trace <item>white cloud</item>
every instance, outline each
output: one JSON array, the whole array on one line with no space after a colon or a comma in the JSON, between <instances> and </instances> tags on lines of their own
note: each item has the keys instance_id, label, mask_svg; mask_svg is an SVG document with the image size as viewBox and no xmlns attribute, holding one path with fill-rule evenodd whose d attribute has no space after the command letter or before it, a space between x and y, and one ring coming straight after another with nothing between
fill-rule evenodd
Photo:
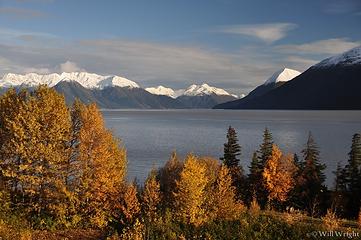
<instances>
[{"instance_id":1,"label":"white cloud","mask_svg":"<svg viewBox=\"0 0 361 240\"><path fill-rule=\"evenodd\" d=\"M287 35L288 31L295 29L298 25L291 23L268 23L266 24L255 24L235 25L222 27L218 29L218 32L243 35L252 37L257 38L267 43L272 43L283 38Z\"/></svg>"},{"instance_id":2,"label":"white cloud","mask_svg":"<svg viewBox=\"0 0 361 240\"><path fill-rule=\"evenodd\" d=\"M23 32L12 31L8 30L7 39L2 39L0 34L0 60L0 76L5 73L12 72L18 73L35 72L42 73L70 71L88 71L105 75L114 74L126 77L137 82L144 87L159 85L175 88L183 88L193 83L198 84L204 82L229 90L233 93L246 93L265 81L272 73L283 67L293 68L301 71L313 64L312 60L318 61L324 58L317 55L312 55L314 50L311 43L298 45L286 45L271 47L267 45L243 46L238 51L231 53L193 45L181 45L119 39L86 39L79 41L68 41L39 33L34 36L38 38L25 37L26 43L12 40L24 36ZM52 39L53 44L40 44L44 42L36 38L45 39ZM347 40L342 41L348 43L354 43Z\"/></svg>"},{"instance_id":3,"label":"white cloud","mask_svg":"<svg viewBox=\"0 0 361 240\"><path fill-rule=\"evenodd\" d=\"M277 46L276 49L286 53L309 54L338 54L344 52L360 45L361 41L351 41L346 38L333 38L335 39L331 39L321 40L304 44L302 44L296 45L298 44L283 45Z\"/></svg>"},{"instance_id":4,"label":"white cloud","mask_svg":"<svg viewBox=\"0 0 361 240\"><path fill-rule=\"evenodd\" d=\"M23 73L31 71L40 73L44 72L80 71L84 68L88 71L103 74L116 74L133 80L145 87L157 85L163 85L175 88L183 88L193 83L207 82L212 85L228 89L239 89L233 93L243 93L248 92L265 79L274 71L278 69L278 65L265 56L261 56L252 48L244 48L239 52L232 54L216 51L211 49L185 45L163 44L148 42L139 42L124 40L86 40L64 44L52 45L50 46L30 43L25 46L14 44L0 44L0 56L5 56L10 61L0 69L0 75L9 72Z\"/></svg>"},{"instance_id":5,"label":"white cloud","mask_svg":"<svg viewBox=\"0 0 361 240\"><path fill-rule=\"evenodd\" d=\"M60 71L61 72L72 72L85 71L85 70L79 67L75 62L67 61L65 62L60 64L58 68Z\"/></svg>"}]
</instances>

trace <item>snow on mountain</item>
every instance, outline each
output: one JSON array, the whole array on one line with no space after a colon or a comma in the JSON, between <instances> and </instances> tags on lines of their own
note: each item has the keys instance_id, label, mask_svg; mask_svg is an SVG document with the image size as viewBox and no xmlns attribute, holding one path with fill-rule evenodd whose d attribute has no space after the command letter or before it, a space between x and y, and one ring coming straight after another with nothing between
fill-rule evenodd
<instances>
[{"instance_id":1,"label":"snow on mountain","mask_svg":"<svg viewBox=\"0 0 361 240\"><path fill-rule=\"evenodd\" d=\"M41 84L45 84L52 87L63 81L72 81L76 82L80 84L86 88L93 88L102 89L106 87L116 86L120 87L139 88L138 84L132 81L125 78L113 75L104 76L92 73L82 72L74 72L68 73L64 72L60 74L55 73L44 75L34 73L30 73L23 75L10 73L6 74L0 82L0 87L4 87L21 86L21 85L33 87Z\"/></svg>"},{"instance_id":2,"label":"snow on mountain","mask_svg":"<svg viewBox=\"0 0 361 240\"><path fill-rule=\"evenodd\" d=\"M232 95L223 89L212 87L205 83L201 84L203 85L196 85L194 84L188 87L181 95L191 96L195 96L212 95L212 94L219 95L227 95L231 96Z\"/></svg>"},{"instance_id":3,"label":"snow on mountain","mask_svg":"<svg viewBox=\"0 0 361 240\"><path fill-rule=\"evenodd\" d=\"M135 88L139 88L138 84L128 79L113 75L104 76L92 73L84 72L64 72L60 74L54 73L45 75L34 73L23 74L25 75L9 73L4 75L0 82L0 87L6 88L20 86L34 87L43 84L53 87L59 83L65 81L73 81L78 83L84 87L90 89L103 89L107 87L114 87L112 86ZM235 96L222 89L210 86L205 83L201 85L197 85L193 84L186 89L173 90L173 89L162 86L146 88L145 90L156 95L163 95L175 98L182 95L190 96L217 95Z\"/></svg>"},{"instance_id":4,"label":"snow on mountain","mask_svg":"<svg viewBox=\"0 0 361 240\"><path fill-rule=\"evenodd\" d=\"M238 99L238 95L231 94L224 90L219 88L209 86L209 85L205 83L201 85L199 85L193 84L186 89L182 89L174 90L173 89L161 86L155 87L146 88L145 90L153 94L160 95L164 95L169 96L173 98L176 98L183 95L188 96L201 96L214 94L217 95L223 95L232 96Z\"/></svg>"},{"instance_id":5,"label":"snow on mountain","mask_svg":"<svg viewBox=\"0 0 361 240\"><path fill-rule=\"evenodd\" d=\"M162 86L157 86L159 87L152 87L146 88L144 89L150 93L157 95L163 95L168 96L174 98L175 98L175 91L173 89Z\"/></svg>"},{"instance_id":6,"label":"snow on mountain","mask_svg":"<svg viewBox=\"0 0 361 240\"><path fill-rule=\"evenodd\" d=\"M296 77L301 74L300 72L292 69L286 68L284 68L274 73L264 84L265 85L267 85L273 83L282 82L286 82Z\"/></svg>"},{"instance_id":7,"label":"snow on mountain","mask_svg":"<svg viewBox=\"0 0 361 240\"><path fill-rule=\"evenodd\" d=\"M361 46L359 46L343 53L326 59L315 65L313 66L316 67L320 67L320 68L332 66L337 65L346 65L361 64Z\"/></svg>"}]
</instances>

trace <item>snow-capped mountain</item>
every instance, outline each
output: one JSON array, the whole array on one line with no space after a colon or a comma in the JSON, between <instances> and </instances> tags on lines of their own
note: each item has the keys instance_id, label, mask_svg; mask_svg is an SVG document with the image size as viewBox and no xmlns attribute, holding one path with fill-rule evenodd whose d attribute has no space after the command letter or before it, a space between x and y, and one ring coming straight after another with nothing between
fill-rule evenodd
<instances>
[{"instance_id":1,"label":"snow-capped mountain","mask_svg":"<svg viewBox=\"0 0 361 240\"><path fill-rule=\"evenodd\" d=\"M180 95L190 96L194 96L213 95L211 94L218 95L222 95L231 96L233 95L229 93L223 89L210 86L208 84L204 83L201 85L196 85L194 84L190 86L182 93Z\"/></svg>"},{"instance_id":2,"label":"snow-capped mountain","mask_svg":"<svg viewBox=\"0 0 361 240\"><path fill-rule=\"evenodd\" d=\"M64 72L60 74L55 73L44 75L34 73L30 73L23 75L10 73L6 74L0 82L0 87L8 88L9 87L24 86L33 87L41 84L45 84L52 87L63 81L73 81L78 83L86 88L93 89L103 89L107 87L114 87L112 86L135 88L139 88L138 84L128 79L114 75L104 76L92 73L82 72L74 72L68 73Z\"/></svg>"},{"instance_id":3,"label":"snow-capped mountain","mask_svg":"<svg viewBox=\"0 0 361 240\"><path fill-rule=\"evenodd\" d=\"M173 89L162 86L146 88L145 90L153 94L158 95L163 95L173 97L171 98L176 98L180 96L198 96L213 95L217 95L232 96L236 98L239 96L232 94L229 93L223 89L215 87L209 86L208 84L204 83L202 85L198 85L194 84L189 86L187 89L183 89L173 90Z\"/></svg>"},{"instance_id":4,"label":"snow-capped mountain","mask_svg":"<svg viewBox=\"0 0 361 240\"><path fill-rule=\"evenodd\" d=\"M281 82L286 82L292 79L301 74L301 72L291 69L287 68L283 68L276 72L268 79L266 81L264 84L265 85Z\"/></svg>"},{"instance_id":5,"label":"snow-capped mountain","mask_svg":"<svg viewBox=\"0 0 361 240\"><path fill-rule=\"evenodd\" d=\"M152 87L146 88L144 89L150 93L157 95L163 95L168 96L174 98L176 97L175 92L173 89L165 87L160 85L161 86L156 87Z\"/></svg>"},{"instance_id":6,"label":"snow-capped mountain","mask_svg":"<svg viewBox=\"0 0 361 240\"><path fill-rule=\"evenodd\" d=\"M5 75L0 80L0 90L3 91L10 87L18 87L22 88L33 87L44 84L54 89L65 96L66 101L70 104L77 98L86 103L95 102L101 107L106 108L210 108L220 103L237 99L237 97L220 88L212 87L207 84L197 85L192 85L186 89L175 90L163 86L153 87L143 89L137 83L125 78L113 75L104 76L92 73L82 72L73 72L67 73L65 72L60 74L55 73L42 75L43 74L29 73L24 75L9 73Z\"/></svg>"},{"instance_id":7,"label":"snow-capped mountain","mask_svg":"<svg viewBox=\"0 0 361 240\"><path fill-rule=\"evenodd\" d=\"M215 108L230 109L286 109L339 110L361 110L361 83L360 79L361 75L361 46L338 55L328 58L313 66L286 83L279 82L272 88L267 88L273 84L259 86L248 95L245 98L215 106Z\"/></svg>"},{"instance_id":8,"label":"snow-capped mountain","mask_svg":"<svg viewBox=\"0 0 361 240\"><path fill-rule=\"evenodd\" d=\"M301 74L301 73L295 70L287 68L284 68L277 71L261 85L257 87L253 90L246 96L245 95L244 99L250 99L263 95L272 90L281 86L285 83L291 80Z\"/></svg>"},{"instance_id":9,"label":"snow-capped mountain","mask_svg":"<svg viewBox=\"0 0 361 240\"><path fill-rule=\"evenodd\" d=\"M343 65L347 66L357 64L361 64L361 45L357 47L352 49L348 51L338 55L328 58L313 66L317 68L317 67L322 68L329 67L337 65Z\"/></svg>"}]
</instances>

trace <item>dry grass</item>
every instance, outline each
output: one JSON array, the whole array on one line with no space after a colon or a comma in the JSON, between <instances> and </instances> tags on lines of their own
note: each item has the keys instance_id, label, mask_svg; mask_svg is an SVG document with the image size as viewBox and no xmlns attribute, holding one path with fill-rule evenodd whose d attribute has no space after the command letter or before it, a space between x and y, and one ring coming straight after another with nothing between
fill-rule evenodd
<instances>
[{"instance_id":1,"label":"dry grass","mask_svg":"<svg viewBox=\"0 0 361 240\"><path fill-rule=\"evenodd\" d=\"M249 208L249 211L251 215L258 216L261 210L261 209L256 199L257 198L253 198L253 199Z\"/></svg>"},{"instance_id":2,"label":"dry grass","mask_svg":"<svg viewBox=\"0 0 361 240\"><path fill-rule=\"evenodd\" d=\"M296 211L292 211L294 212L287 212L283 213L283 220L289 224L292 225L292 224L302 222L306 217L302 212Z\"/></svg>"},{"instance_id":3,"label":"dry grass","mask_svg":"<svg viewBox=\"0 0 361 240\"><path fill-rule=\"evenodd\" d=\"M0 239L3 240L81 240L97 240L103 238L102 232L95 230L90 230L78 229L58 231L48 231L32 230L28 228L20 229L16 229L0 220Z\"/></svg>"},{"instance_id":4,"label":"dry grass","mask_svg":"<svg viewBox=\"0 0 361 240\"><path fill-rule=\"evenodd\" d=\"M326 229L329 230L333 230L339 227L340 225L340 221L337 217L334 211L328 208L327 213L322 219L323 224Z\"/></svg>"},{"instance_id":5,"label":"dry grass","mask_svg":"<svg viewBox=\"0 0 361 240\"><path fill-rule=\"evenodd\" d=\"M35 240L35 239L40 240L56 240L60 239L65 240L80 240L78 239L85 240L94 240L101 239L104 237L100 231L88 229L72 229L70 230L56 231L52 232L48 231L34 231L32 235L32 239Z\"/></svg>"}]
</instances>

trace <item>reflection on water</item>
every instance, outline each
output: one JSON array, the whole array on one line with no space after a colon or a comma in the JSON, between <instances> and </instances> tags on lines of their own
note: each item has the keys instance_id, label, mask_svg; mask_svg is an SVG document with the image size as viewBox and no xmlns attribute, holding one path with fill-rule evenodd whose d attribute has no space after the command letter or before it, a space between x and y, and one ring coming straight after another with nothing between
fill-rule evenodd
<instances>
[{"instance_id":1,"label":"reflection on water","mask_svg":"<svg viewBox=\"0 0 361 240\"><path fill-rule=\"evenodd\" d=\"M235 128L238 134L239 142L242 147L242 156L241 163L247 171L253 151L257 149L262 140L263 128L268 127L273 134L275 143L279 145L284 152L300 153L307 139L308 130L312 132L321 152L321 161L327 164L326 174L328 178L327 183L332 186L334 176L331 172L335 170L338 161L345 162L351 143L352 135L357 132L361 132L361 111L279 111L269 110L265 111L259 110L255 111L249 110L236 111L231 110L103 110L103 114L108 127L113 129L116 134L122 139L127 149L129 165L128 174L130 179L137 177L140 181L144 180L151 168L162 166L168 158L173 150L177 150L178 155L184 157L187 153L192 152L198 155L206 155L219 158L222 154L227 129L230 124Z\"/></svg>"}]
</instances>

